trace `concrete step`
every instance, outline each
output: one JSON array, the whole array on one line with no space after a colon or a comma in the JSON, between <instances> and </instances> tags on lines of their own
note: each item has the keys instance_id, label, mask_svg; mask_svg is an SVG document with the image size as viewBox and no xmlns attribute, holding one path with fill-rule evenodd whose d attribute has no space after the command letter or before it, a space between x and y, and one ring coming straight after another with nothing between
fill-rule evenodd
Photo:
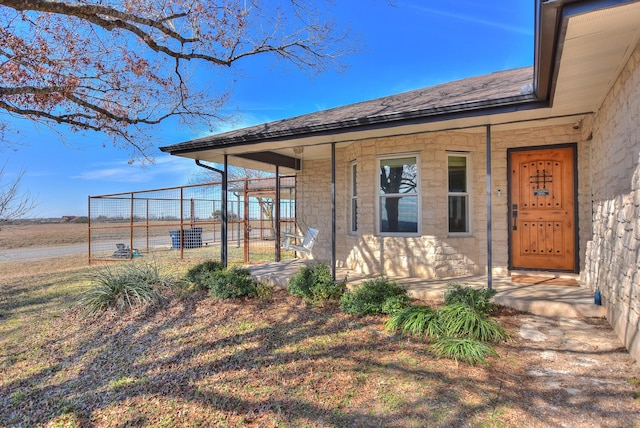
<instances>
[{"instance_id":1,"label":"concrete step","mask_svg":"<svg viewBox=\"0 0 640 428\"><path fill-rule=\"evenodd\" d=\"M577 302L573 303L543 299L527 298L497 294L494 299L496 303L507 307L541 316L577 318L582 317L593 317L602 318L606 317L606 308L592 303L583 303Z\"/></svg>"}]
</instances>

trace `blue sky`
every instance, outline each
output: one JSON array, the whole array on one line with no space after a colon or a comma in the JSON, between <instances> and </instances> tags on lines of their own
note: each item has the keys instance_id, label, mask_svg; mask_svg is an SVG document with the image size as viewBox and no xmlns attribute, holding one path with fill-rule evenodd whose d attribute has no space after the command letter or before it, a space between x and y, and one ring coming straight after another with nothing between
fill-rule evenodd
<instances>
[{"instance_id":1,"label":"blue sky","mask_svg":"<svg viewBox=\"0 0 640 428\"><path fill-rule=\"evenodd\" d=\"M337 0L333 9L338 24L350 26L353 32L359 34L363 45L360 53L343 59L349 67L341 73L331 71L318 75L257 58L243 62L241 68L228 71L239 73L227 111L237 116L233 124L220 124L219 129L226 130L275 120L486 73L533 64L534 0L491 1L453 0L449 2L385 0ZM59 217L65 215L87 215L87 196L186 185L198 171L192 160L168 156L156 150L155 165L129 164L129 152L115 148L100 134L72 134L63 126L52 129L25 121L14 120L13 127L19 131L18 140L22 143L13 150L0 150L0 162L7 163L7 179L21 169L26 170L21 187L37 197L40 206L31 214L35 217ZM167 124L158 127L153 138L155 147L182 142L205 135L206 129L194 129Z\"/></svg>"}]
</instances>

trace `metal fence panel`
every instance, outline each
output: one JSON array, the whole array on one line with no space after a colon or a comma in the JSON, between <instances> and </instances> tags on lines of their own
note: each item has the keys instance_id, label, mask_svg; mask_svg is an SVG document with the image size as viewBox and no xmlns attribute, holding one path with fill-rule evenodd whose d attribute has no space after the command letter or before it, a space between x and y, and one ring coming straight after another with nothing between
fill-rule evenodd
<instances>
[{"instance_id":1,"label":"metal fence panel","mask_svg":"<svg viewBox=\"0 0 640 428\"><path fill-rule=\"evenodd\" d=\"M196 185L89 197L89 262L130 260L140 257L166 257L180 259L207 259L220 260L220 253L222 222L222 187L220 182ZM228 216L228 261L250 263L276 260L276 244L274 211L275 195L274 178L229 181L227 218ZM281 190L281 223L283 232L295 226L295 177L280 177L286 184ZM284 258L295 258L295 253L285 252L280 254Z\"/></svg>"}]
</instances>

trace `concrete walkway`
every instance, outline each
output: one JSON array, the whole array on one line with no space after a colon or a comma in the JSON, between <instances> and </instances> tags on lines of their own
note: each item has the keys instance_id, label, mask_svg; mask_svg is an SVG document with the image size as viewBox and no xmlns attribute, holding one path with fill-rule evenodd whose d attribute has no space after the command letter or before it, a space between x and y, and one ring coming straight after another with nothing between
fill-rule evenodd
<instances>
[{"instance_id":1,"label":"concrete walkway","mask_svg":"<svg viewBox=\"0 0 640 428\"><path fill-rule=\"evenodd\" d=\"M492 283L498 293L494 299L498 304L534 314L552 317L606 317L605 307L595 305L593 293L584 287L541 284L525 284L512 282L510 277L494 277ZM454 282L478 288L483 288L487 286L487 276L479 276L465 277L431 280L416 278L390 278L407 287L410 295L415 298L424 300L441 299L450 282ZM253 276L260 281L269 282L275 286L285 288L290 277L308 262L298 259L269 264L255 265L250 268ZM367 278L344 269L337 269L336 276L339 281L347 277L349 287L356 285Z\"/></svg>"}]
</instances>

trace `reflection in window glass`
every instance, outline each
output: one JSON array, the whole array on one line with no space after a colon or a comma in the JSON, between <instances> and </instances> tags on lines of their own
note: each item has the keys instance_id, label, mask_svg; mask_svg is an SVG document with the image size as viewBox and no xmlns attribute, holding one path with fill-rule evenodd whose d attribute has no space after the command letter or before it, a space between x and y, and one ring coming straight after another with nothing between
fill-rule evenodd
<instances>
[{"instance_id":1,"label":"reflection in window glass","mask_svg":"<svg viewBox=\"0 0 640 428\"><path fill-rule=\"evenodd\" d=\"M464 156L448 156L448 162L449 192L467 192L467 158Z\"/></svg>"},{"instance_id":2,"label":"reflection in window glass","mask_svg":"<svg viewBox=\"0 0 640 428\"><path fill-rule=\"evenodd\" d=\"M449 228L449 233L469 233L469 214L468 205L469 201L468 186L468 156L464 155L450 155L448 158L448 206Z\"/></svg>"},{"instance_id":3,"label":"reflection in window glass","mask_svg":"<svg viewBox=\"0 0 640 428\"><path fill-rule=\"evenodd\" d=\"M449 196L449 232L454 233L464 233L468 232L467 221L467 197L463 196Z\"/></svg>"},{"instance_id":4,"label":"reflection in window glass","mask_svg":"<svg viewBox=\"0 0 640 428\"><path fill-rule=\"evenodd\" d=\"M397 158L380 159L380 185L379 208L380 218L379 231L383 233L417 233L419 216L418 179L417 156Z\"/></svg>"},{"instance_id":5,"label":"reflection in window glass","mask_svg":"<svg viewBox=\"0 0 640 428\"><path fill-rule=\"evenodd\" d=\"M407 157L409 158L385 159L380 161L381 179L381 186L380 188L381 194L398 194L411 192L415 193L417 184L417 172L416 157Z\"/></svg>"},{"instance_id":6,"label":"reflection in window glass","mask_svg":"<svg viewBox=\"0 0 640 428\"><path fill-rule=\"evenodd\" d=\"M381 219L380 232L386 232L413 233L417 233L418 215L417 195L413 197L381 197Z\"/></svg>"}]
</instances>

